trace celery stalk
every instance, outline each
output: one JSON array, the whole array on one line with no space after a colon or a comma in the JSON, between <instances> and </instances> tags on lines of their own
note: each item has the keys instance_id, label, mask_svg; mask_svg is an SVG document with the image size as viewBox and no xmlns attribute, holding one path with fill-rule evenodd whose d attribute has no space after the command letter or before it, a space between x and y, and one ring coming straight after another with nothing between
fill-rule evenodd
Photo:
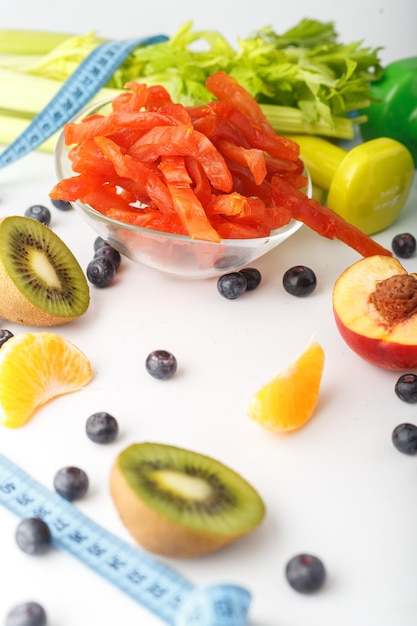
<instances>
[{"instance_id":1,"label":"celery stalk","mask_svg":"<svg viewBox=\"0 0 417 626\"><path fill-rule=\"evenodd\" d=\"M17 54L0 54L0 67L6 69L14 69L18 71L26 71L26 69L37 64L42 60L44 55L29 54L25 55Z\"/></svg>"},{"instance_id":2,"label":"celery stalk","mask_svg":"<svg viewBox=\"0 0 417 626\"><path fill-rule=\"evenodd\" d=\"M32 117L39 113L48 103L62 86L63 82L42 77L6 69L0 69L0 83L3 87L0 91L0 110L18 113L25 113L28 117ZM93 97L92 102L112 99L121 92L119 90L107 88L103 88Z\"/></svg>"},{"instance_id":3,"label":"celery stalk","mask_svg":"<svg viewBox=\"0 0 417 626\"><path fill-rule=\"evenodd\" d=\"M355 134L355 124L364 122L367 117L363 116L353 118L342 117L332 116L332 126L319 121L315 123L311 122L306 122L300 109L293 107L289 107L277 105L261 104L261 108L272 126L278 133L286 135L291 134L310 134L349 140L354 138Z\"/></svg>"},{"instance_id":4,"label":"celery stalk","mask_svg":"<svg viewBox=\"0 0 417 626\"><path fill-rule=\"evenodd\" d=\"M272 127L279 133L285 135L296 134L323 135L330 137L336 137L342 139L353 139L355 133L354 124L350 119L342 117L332 117L332 126L319 122L313 123L305 121L302 113L300 109L272 104L260 104L261 108L265 114Z\"/></svg>"},{"instance_id":5,"label":"celery stalk","mask_svg":"<svg viewBox=\"0 0 417 626\"><path fill-rule=\"evenodd\" d=\"M30 122L27 118L9 115L0 112L0 144L6 146L10 144L26 129ZM54 153L56 142L59 136L59 132L57 132L43 143L37 150L48 153Z\"/></svg>"},{"instance_id":6,"label":"celery stalk","mask_svg":"<svg viewBox=\"0 0 417 626\"><path fill-rule=\"evenodd\" d=\"M0 29L0 54L38 55L46 54L67 39L73 35L63 33L44 31L36 31L17 29Z\"/></svg>"}]
</instances>

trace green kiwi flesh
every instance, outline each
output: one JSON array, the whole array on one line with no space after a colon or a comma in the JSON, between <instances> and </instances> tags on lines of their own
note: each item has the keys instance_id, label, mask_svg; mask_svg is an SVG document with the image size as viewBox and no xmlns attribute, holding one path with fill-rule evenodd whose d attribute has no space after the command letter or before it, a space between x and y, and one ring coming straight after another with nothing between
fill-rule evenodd
<instances>
[{"instance_id":1,"label":"green kiwi flesh","mask_svg":"<svg viewBox=\"0 0 417 626\"><path fill-rule=\"evenodd\" d=\"M90 296L89 289L85 274L73 254L62 240L47 226L33 219L23 216L10 216L0 220L0 275L2 279L0 287L0 316L7 320L30 325L52 325L64 323L81 316L88 308Z\"/></svg>"},{"instance_id":2,"label":"green kiwi flesh","mask_svg":"<svg viewBox=\"0 0 417 626\"><path fill-rule=\"evenodd\" d=\"M110 481L111 492L120 516L128 529L142 546L152 551L169 556L182 557L197 556L217 549L254 530L261 522L265 513L264 503L255 489L237 473L213 458L185 449L158 443L140 443L131 445L120 453L113 468Z\"/></svg>"}]
</instances>

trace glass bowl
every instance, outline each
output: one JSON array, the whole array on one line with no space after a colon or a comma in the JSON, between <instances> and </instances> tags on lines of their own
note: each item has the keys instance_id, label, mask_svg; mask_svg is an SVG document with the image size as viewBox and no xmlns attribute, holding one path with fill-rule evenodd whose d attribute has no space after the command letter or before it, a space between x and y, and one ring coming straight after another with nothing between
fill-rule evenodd
<instances>
[{"instance_id":1,"label":"glass bowl","mask_svg":"<svg viewBox=\"0 0 417 626\"><path fill-rule=\"evenodd\" d=\"M70 203L94 231L122 254L133 261L170 276L187 279L199 279L215 277L247 266L285 241L303 225L300 221L292 220L285 226L274 231L267 237L247 239L223 239L217 243L193 239L187 236L157 231L122 222L108 217L86 204L78 201ZM55 158L55 166L59 181L74 175L68 155L70 148L65 145L63 132L56 143ZM72 121L79 122L85 117L92 114L106 114L110 109L111 102L101 102L87 107L74 117ZM311 197L312 189L311 180L307 172L308 184L305 193Z\"/></svg>"}]
</instances>

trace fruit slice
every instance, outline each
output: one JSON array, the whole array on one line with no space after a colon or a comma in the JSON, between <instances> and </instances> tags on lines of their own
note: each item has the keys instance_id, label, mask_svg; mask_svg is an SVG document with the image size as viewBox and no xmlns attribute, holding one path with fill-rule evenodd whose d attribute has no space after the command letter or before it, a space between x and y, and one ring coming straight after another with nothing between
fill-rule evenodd
<instances>
[{"instance_id":1,"label":"fruit slice","mask_svg":"<svg viewBox=\"0 0 417 626\"><path fill-rule=\"evenodd\" d=\"M169 557L184 558L200 556L218 549L247 534L261 523L266 509L257 491L238 474L218 461L193 451L157 443L141 443L131 445L120 453L112 469L110 481L111 494L122 521L136 541L149 551Z\"/></svg>"},{"instance_id":2,"label":"fruit slice","mask_svg":"<svg viewBox=\"0 0 417 626\"><path fill-rule=\"evenodd\" d=\"M61 336L50 332L44 331L14 335L0 348L0 424L12 428L19 427L26 423L39 407L54 397L77 390L86 385L91 379L93 374L91 365L89 361L79 348Z\"/></svg>"},{"instance_id":3,"label":"fruit slice","mask_svg":"<svg viewBox=\"0 0 417 626\"><path fill-rule=\"evenodd\" d=\"M63 324L79 317L87 310L89 303L89 287L84 273L75 257L62 240L47 226L31 218L22 216L10 216L0 220L0 317L9 321L32 326L50 326Z\"/></svg>"},{"instance_id":4,"label":"fruit slice","mask_svg":"<svg viewBox=\"0 0 417 626\"><path fill-rule=\"evenodd\" d=\"M312 416L318 401L321 382L324 365L324 352L322 348L317 342L311 341L305 350L299 357L253 395L247 407L248 416L272 431L285 432L295 430L303 426Z\"/></svg>"},{"instance_id":5,"label":"fruit slice","mask_svg":"<svg viewBox=\"0 0 417 626\"><path fill-rule=\"evenodd\" d=\"M408 274L397 259L377 255L360 260L349 267L338 277L333 290L333 310L337 327L346 344L363 359L374 365L390 370L412 369L417 367L417 274Z\"/></svg>"}]
</instances>

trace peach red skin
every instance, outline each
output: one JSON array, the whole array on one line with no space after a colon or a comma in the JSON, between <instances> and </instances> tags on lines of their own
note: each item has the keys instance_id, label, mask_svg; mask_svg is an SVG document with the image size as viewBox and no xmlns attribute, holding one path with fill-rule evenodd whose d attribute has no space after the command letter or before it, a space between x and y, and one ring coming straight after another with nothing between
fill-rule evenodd
<instances>
[{"instance_id":1,"label":"peach red skin","mask_svg":"<svg viewBox=\"0 0 417 626\"><path fill-rule=\"evenodd\" d=\"M342 323L340 319L334 311L336 325L342 337L351 350L363 359L373 365L389 370L407 370L417 368L417 345L409 345L367 337L350 330Z\"/></svg>"}]
</instances>

